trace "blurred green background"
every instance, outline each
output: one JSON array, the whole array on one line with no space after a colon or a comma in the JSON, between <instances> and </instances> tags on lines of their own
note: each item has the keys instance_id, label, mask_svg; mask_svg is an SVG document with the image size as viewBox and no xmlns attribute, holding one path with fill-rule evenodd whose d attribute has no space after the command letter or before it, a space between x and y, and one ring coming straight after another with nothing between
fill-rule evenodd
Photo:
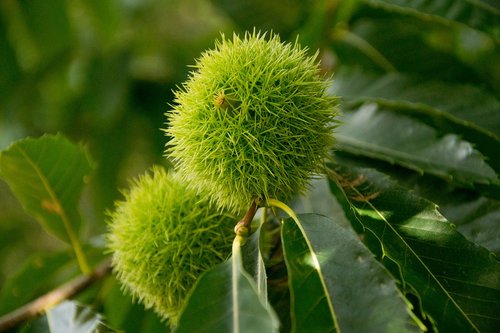
<instances>
[{"instance_id":1,"label":"blurred green background","mask_svg":"<svg viewBox=\"0 0 500 333\"><path fill-rule=\"evenodd\" d=\"M18 0L1 0L0 5L0 149L5 149L12 141L28 136L36 137L44 133L62 133L74 141L86 145L94 159L96 168L82 200L82 212L85 221L84 238L101 234L105 229L105 212L119 196L119 189L127 186L127 179L143 172L155 163L168 165L162 153L167 139L160 129L166 127L164 115L172 101L172 91L185 80L190 67L203 50L212 47L219 35L255 29L279 33L283 40L294 41L297 37L301 44L309 47L311 55L319 48L323 71L333 74L354 68L375 75L397 72L410 75L418 80L473 84L495 96L500 97L500 64L498 12L498 2L494 0L480 2L492 10L473 12L468 10L464 1L456 1L460 15L451 22L445 18L451 9L447 1L429 1L428 9L434 16L424 19L407 8L388 5L388 1L294 0L267 0L245 1L219 0ZM31 254L47 250L66 248L64 244L46 234L36 222L24 213L5 183L0 182L0 285ZM443 3L447 12L439 13Z\"/></svg>"}]
</instances>

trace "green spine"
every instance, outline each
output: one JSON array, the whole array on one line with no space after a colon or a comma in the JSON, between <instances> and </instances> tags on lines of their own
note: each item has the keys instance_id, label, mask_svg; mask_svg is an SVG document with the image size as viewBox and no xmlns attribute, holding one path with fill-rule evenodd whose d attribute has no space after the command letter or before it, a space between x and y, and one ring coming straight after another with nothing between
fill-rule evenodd
<instances>
[{"instance_id":1,"label":"green spine","mask_svg":"<svg viewBox=\"0 0 500 333\"><path fill-rule=\"evenodd\" d=\"M244 211L256 197L264 201L273 198L285 201L306 190L311 176L322 171L324 161L334 142L332 131L336 124L336 99L325 93L329 81L320 75L315 56L307 56L307 50L296 44L282 43L277 35L254 33L246 33L242 39L236 35L230 40L223 37L213 50L206 51L197 61L187 81L175 93L175 103L172 110L167 114L170 126L166 131L172 138L167 147L167 154L175 160L178 172L185 181L207 194L218 207L236 212Z\"/></svg>"},{"instance_id":2,"label":"green spine","mask_svg":"<svg viewBox=\"0 0 500 333\"><path fill-rule=\"evenodd\" d=\"M116 202L114 211L110 213L109 232L107 236L108 247L113 254L112 265L118 279L131 294L148 308L152 307L161 317L168 320L171 325L175 326L187 295L200 274L226 259L230 254L232 241L234 237L233 229L235 221L233 217L220 214L207 200L196 195L195 191L186 187L175 174L167 173L163 168L155 167L150 174L145 174L133 182L130 190L124 193L124 200Z\"/></svg>"}]
</instances>

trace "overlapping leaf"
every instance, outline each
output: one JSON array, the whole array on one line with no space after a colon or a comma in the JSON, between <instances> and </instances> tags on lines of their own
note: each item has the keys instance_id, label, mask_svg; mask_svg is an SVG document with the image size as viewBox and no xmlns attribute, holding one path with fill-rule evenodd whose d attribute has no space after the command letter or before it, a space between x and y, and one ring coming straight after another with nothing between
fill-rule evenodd
<instances>
[{"instance_id":1,"label":"overlapping leaf","mask_svg":"<svg viewBox=\"0 0 500 333\"><path fill-rule=\"evenodd\" d=\"M332 182L332 189L354 226L364 231L367 242L375 253L379 253L383 262L390 269L406 291L416 294L422 305L423 310L440 331L459 332L496 332L500 326L500 263L493 254L464 238L437 210L435 205L399 187L386 176L374 170L358 169L351 165L343 166L336 164L335 169L336 182Z\"/></svg>"},{"instance_id":2,"label":"overlapping leaf","mask_svg":"<svg viewBox=\"0 0 500 333\"><path fill-rule=\"evenodd\" d=\"M485 247L500 256L500 230L499 226L500 218L500 201L490 199L483 197L478 197L471 200L456 200L452 202L447 202L440 205L440 209L448 219L457 225L457 229L469 239L480 245Z\"/></svg>"},{"instance_id":3,"label":"overlapping leaf","mask_svg":"<svg viewBox=\"0 0 500 333\"><path fill-rule=\"evenodd\" d=\"M436 81L419 80L400 73L391 73L379 76L356 69L343 69L335 75L333 91L343 98L344 102L348 105L358 104L367 101L385 101L393 104L398 103L417 108L416 112L434 117L434 123L438 124L445 120L452 122L457 125L473 127L477 130L496 138L500 139L500 101L487 92L475 86L463 84L453 84Z\"/></svg>"},{"instance_id":4,"label":"overlapping leaf","mask_svg":"<svg viewBox=\"0 0 500 333\"><path fill-rule=\"evenodd\" d=\"M233 250L231 259L208 271L200 277L191 294L181 316L175 332L204 332L208 333L241 332L278 332L279 323L272 309L262 299L259 295L254 281L244 269L241 256L241 238L237 236L233 244Z\"/></svg>"},{"instance_id":5,"label":"overlapping leaf","mask_svg":"<svg viewBox=\"0 0 500 333\"><path fill-rule=\"evenodd\" d=\"M394 281L387 272L353 233L325 217L313 214L298 215L299 225L291 219L285 220L282 230L282 239L289 276L291 294L292 332L403 332L416 331L417 327L410 324L411 316L406 302L398 290Z\"/></svg>"},{"instance_id":6,"label":"overlapping leaf","mask_svg":"<svg viewBox=\"0 0 500 333\"><path fill-rule=\"evenodd\" d=\"M433 18L441 21L454 22L458 22L493 35L500 39L500 33L498 24L498 20L500 15L500 10L496 8L484 1L478 0L473 1L465 0L457 0L453 1L441 0L428 1L410 0L398 0L394 1L380 0L368 0L369 3L375 6L381 6L390 9L421 17L425 19Z\"/></svg>"},{"instance_id":7,"label":"overlapping leaf","mask_svg":"<svg viewBox=\"0 0 500 333\"><path fill-rule=\"evenodd\" d=\"M353 154L377 159L400 165L422 173L429 173L468 186L476 184L486 185L485 191L498 194L500 190L500 182L496 173L486 162L484 156L474 149L470 143L462 140L455 134L448 134L441 137L439 132L432 127L388 108L381 109L375 102L362 105L356 112L346 112L343 119L344 123L337 131L337 140L339 149Z\"/></svg>"},{"instance_id":8,"label":"overlapping leaf","mask_svg":"<svg viewBox=\"0 0 500 333\"><path fill-rule=\"evenodd\" d=\"M461 137L477 146L477 149L485 155L493 168L500 172L500 157L496 148L500 145L500 101L482 89L469 85L443 83L438 81L424 81L400 74L392 73L381 76L377 76L356 70L341 70L335 77L333 93L343 97L343 107L348 110L354 110L362 104L368 102L374 102L382 107L386 106L416 118L438 129L442 132L459 133Z\"/></svg>"}]
</instances>

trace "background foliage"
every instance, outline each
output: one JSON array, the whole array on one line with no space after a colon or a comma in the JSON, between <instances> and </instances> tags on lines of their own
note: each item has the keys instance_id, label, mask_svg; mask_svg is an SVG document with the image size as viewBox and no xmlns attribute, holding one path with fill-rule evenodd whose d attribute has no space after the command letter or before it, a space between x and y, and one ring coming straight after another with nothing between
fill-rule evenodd
<instances>
[{"instance_id":1,"label":"background foliage","mask_svg":"<svg viewBox=\"0 0 500 333\"><path fill-rule=\"evenodd\" d=\"M309 196L295 199L291 206L299 213L321 213L338 224L356 230L364 244L347 235L351 249L370 250L390 273L389 285L397 285L403 298L394 297L377 313L357 313L361 319L379 318L384 309L404 304L413 304L412 316L421 318L420 327L401 316L397 324L410 330L471 331L493 332L500 327L500 276L497 256L500 252L500 57L500 9L496 0L467 1L301 0L263 1L195 0L25 1L5 0L0 3L0 149L6 150L12 142L27 136L38 137L45 133L58 133L85 146L88 166L93 168L79 203L82 218L71 219L80 232L81 246L91 266L102 260L105 211L111 208L128 178L143 172L154 163L170 166L162 154L167 139L158 128L163 127L174 87L186 78L189 64L221 34L254 29L272 30L288 41L297 38L313 52L319 48L324 71L335 73L331 92L341 96L343 114L329 180L316 180ZM46 233L30 215L47 222L43 225L55 235L66 235L56 220L62 211L52 201L48 206L56 216L44 219L29 207L17 190L3 181L0 186L0 316L79 274L79 264L68 244ZM292 259L321 252L324 241L310 233L310 223L317 216L301 215L299 225L285 223L282 233L291 289L281 283L286 272L282 253L271 252L268 262L269 298L284 331L315 319L301 316L302 309L289 312L289 292L296 299L304 297L292 282L302 279ZM110 327L130 332L164 332L166 327L151 313L122 293L112 276L80 294L77 299L103 314ZM338 295L321 288L310 293L319 299L331 299L340 312L336 315L326 303L324 309L339 331L352 331L348 318L341 313L352 313ZM18 156L62 175L57 167L36 159L37 148L29 158L19 153L26 142L18 142L9 154L2 152L2 178L8 182L7 157ZM63 303L66 315L81 319L82 310L90 325L101 325L97 319L72 303ZM54 159L74 153L62 136L53 144L62 145L51 153ZM386 272L369 260L365 265L386 282ZM59 202L73 217L75 213L72 197ZM364 281L363 271L353 268L355 282ZM48 315L33 323L33 327L46 327ZM367 307L377 303L376 299L358 300ZM61 179L52 177L40 193ZM274 314L269 316L269 327L276 327ZM336 273L324 270L327 277L317 276L318 282ZM327 257L320 264L331 268ZM84 175L90 170L80 163ZM223 265L215 274L226 271Z\"/></svg>"}]
</instances>

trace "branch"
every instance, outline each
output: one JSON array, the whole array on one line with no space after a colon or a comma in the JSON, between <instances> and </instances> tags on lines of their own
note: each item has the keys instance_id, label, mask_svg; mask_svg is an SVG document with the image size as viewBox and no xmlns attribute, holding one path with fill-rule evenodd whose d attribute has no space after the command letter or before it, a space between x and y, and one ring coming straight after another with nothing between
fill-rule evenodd
<instances>
[{"instance_id":1,"label":"branch","mask_svg":"<svg viewBox=\"0 0 500 333\"><path fill-rule=\"evenodd\" d=\"M258 208L257 200L254 200L251 205L250 207L244 216L236 225L234 229L235 233L239 236L244 236L244 237L250 234L251 230L251 224L254 217Z\"/></svg>"},{"instance_id":2,"label":"branch","mask_svg":"<svg viewBox=\"0 0 500 333\"><path fill-rule=\"evenodd\" d=\"M4 331L15 327L23 322L31 319L42 313L47 309L59 303L76 295L97 281L103 278L111 272L111 263L109 259L107 259L98 266L89 274L79 276L72 280L62 285L33 301L1 317L0 318L0 331Z\"/></svg>"}]
</instances>

